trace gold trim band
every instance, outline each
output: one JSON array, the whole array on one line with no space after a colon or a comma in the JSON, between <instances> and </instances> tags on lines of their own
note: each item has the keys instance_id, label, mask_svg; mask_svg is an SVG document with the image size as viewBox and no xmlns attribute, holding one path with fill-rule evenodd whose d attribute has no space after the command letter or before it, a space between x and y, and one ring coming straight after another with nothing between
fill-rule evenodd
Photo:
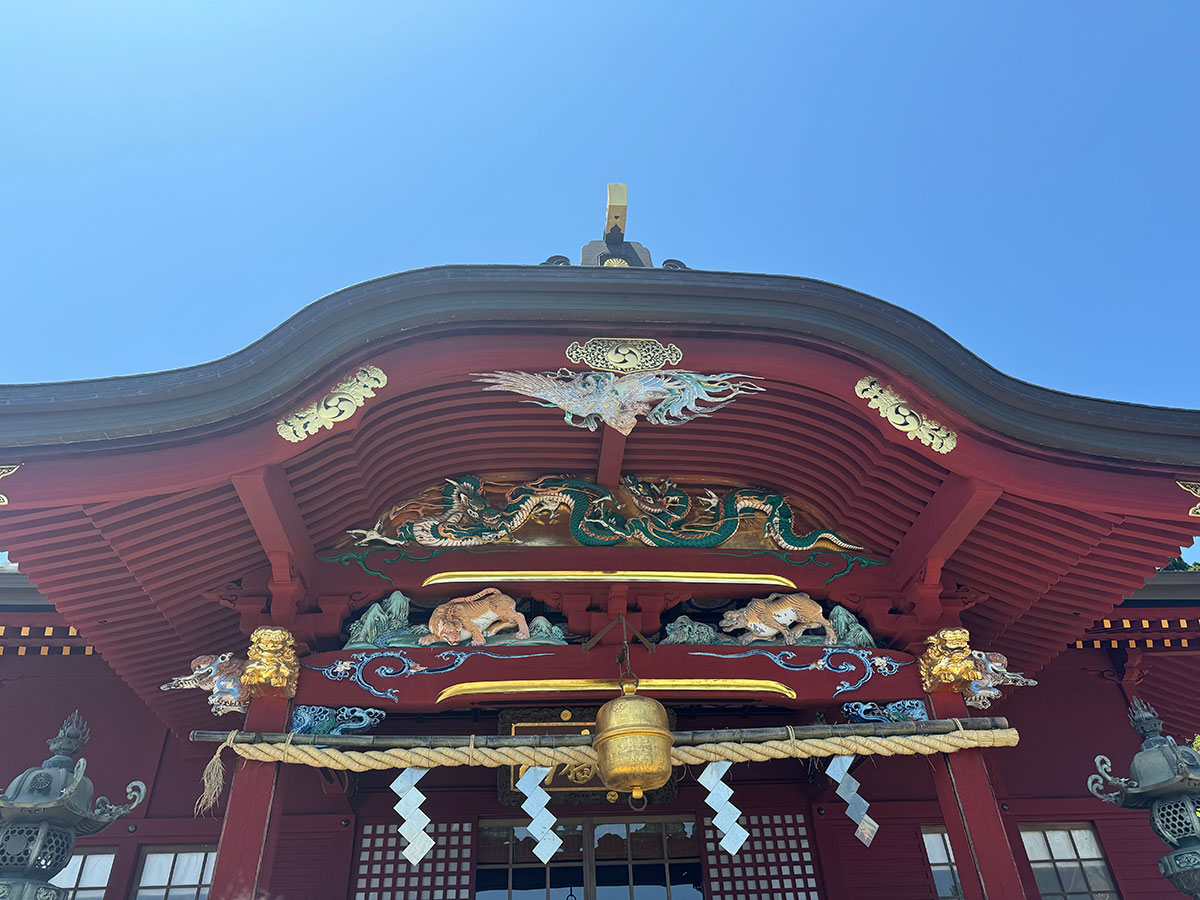
<instances>
[{"instance_id":1,"label":"gold trim band","mask_svg":"<svg viewBox=\"0 0 1200 900\"><path fill-rule=\"evenodd\" d=\"M620 691L620 683L615 679L535 679L523 680L465 682L447 687L440 692L435 703L455 697L476 694L510 694L551 692L564 693L607 691ZM795 691L781 682L761 679L699 679L643 678L638 681L638 690L643 692L672 691L716 693L758 691L779 694L789 699L797 699Z\"/></svg>"},{"instance_id":2,"label":"gold trim band","mask_svg":"<svg viewBox=\"0 0 1200 900\"><path fill-rule=\"evenodd\" d=\"M796 584L788 578L768 573L747 573L623 570L612 571L594 570L500 570L496 571L453 571L438 573L426 578L422 586L457 583L550 582L671 582L725 584L761 584L796 589Z\"/></svg>"}]
</instances>

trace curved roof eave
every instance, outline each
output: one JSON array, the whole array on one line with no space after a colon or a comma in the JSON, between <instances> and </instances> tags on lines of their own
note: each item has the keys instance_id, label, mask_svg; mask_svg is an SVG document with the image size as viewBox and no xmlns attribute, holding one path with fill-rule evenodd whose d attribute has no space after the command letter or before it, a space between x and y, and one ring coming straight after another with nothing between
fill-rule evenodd
<instances>
[{"instance_id":1,"label":"curved roof eave","mask_svg":"<svg viewBox=\"0 0 1200 900\"><path fill-rule=\"evenodd\" d=\"M427 268L386 276L345 288L319 299L246 348L214 361L164 372L81 381L0 386L0 447L29 449L84 444L112 450L126 443L168 443L257 410L280 411L296 400L305 383L329 367L360 358L366 346L420 328L554 320L601 326L615 321L672 327L720 326L729 332L765 330L840 344L900 372L964 418L1002 434L1045 447L1103 457L1187 467L1200 466L1200 412L1083 397L1033 385L1001 373L923 318L879 299L836 285L802 277L701 271L578 267L466 265Z\"/></svg>"}]
</instances>

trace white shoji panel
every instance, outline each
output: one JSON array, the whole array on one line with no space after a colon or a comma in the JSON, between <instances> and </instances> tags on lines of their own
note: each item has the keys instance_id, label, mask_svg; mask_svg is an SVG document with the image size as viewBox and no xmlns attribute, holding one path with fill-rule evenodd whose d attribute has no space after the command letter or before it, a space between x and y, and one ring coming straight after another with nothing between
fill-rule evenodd
<instances>
[{"instance_id":1,"label":"white shoji panel","mask_svg":"<svg viewBox=\"0 0 1200 900\"><path fill-rule=\"evenodd\" d=\"M400 853L408 843L399 833L397 824L365 824L360 827L353 900L469 900L471 894L472 846L472 823L443 823L428 824L426 831L435 841L435 847L418 866L411 866Z\"/></svg>"},{"instance_id":2,"label":"white shoji panel","mask_svg":"<svg viewBox=\"0 0 1200 900\"><path fill-rule=\"evenodd\" d=\"M788 813L775 815L743 815L737 821L750 832L750 836L738 854L732 857L722 851L718 843L719 835L709 818L704 818L704 847L710 900L819 900L813 848L804 815Z\"/></svg>"}]
</instances>

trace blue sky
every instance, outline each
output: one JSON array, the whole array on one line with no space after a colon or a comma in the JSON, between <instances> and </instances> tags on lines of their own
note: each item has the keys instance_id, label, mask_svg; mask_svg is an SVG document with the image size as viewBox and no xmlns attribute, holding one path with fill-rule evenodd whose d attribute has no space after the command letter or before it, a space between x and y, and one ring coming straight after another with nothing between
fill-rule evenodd
<instances>
[{"instance_id":1,"label":"blue sky","mask_svg":"<svg viewBox=\"0 0 1200 900\"><path fill-rule=\"evenodd\" d=\"M535 263L556 252L572 256L601 230L606 182L630 184L629 237L698 268L801 274L844 284L913 309L1009 375L1062 390L1157 405L1197 407L1195 318L1200 205L1197 33L1200 8L1195 2L647 3L610 7L569 3L114 2L7 3L0 12L0 122L0 279L4 328L0 382L57 380L157 370L209 360L237 350L324 293L382 274L441 263Z\"/></svg>"}]
</instances>

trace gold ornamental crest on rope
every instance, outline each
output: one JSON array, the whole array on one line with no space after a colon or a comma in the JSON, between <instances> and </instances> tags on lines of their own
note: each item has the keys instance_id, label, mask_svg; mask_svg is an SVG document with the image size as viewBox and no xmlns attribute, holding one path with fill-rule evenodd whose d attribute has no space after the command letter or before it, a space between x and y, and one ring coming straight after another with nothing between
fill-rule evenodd
<instances>
[{"instance_id":1,"label":"gold ornamental crest on rope","mask_svg":"<svg viewBox=\"0 0 1200 900\"><path fill-rule=\"evenodd\" d=\"M609 371L623 374L660 369L667 365L676 365L682 360L683 352L673 343L664 345L655 338L590 338L583 344L572 342L564 352L572 363L582 363L595 370Z\"/></svg>"}]
</instances>

